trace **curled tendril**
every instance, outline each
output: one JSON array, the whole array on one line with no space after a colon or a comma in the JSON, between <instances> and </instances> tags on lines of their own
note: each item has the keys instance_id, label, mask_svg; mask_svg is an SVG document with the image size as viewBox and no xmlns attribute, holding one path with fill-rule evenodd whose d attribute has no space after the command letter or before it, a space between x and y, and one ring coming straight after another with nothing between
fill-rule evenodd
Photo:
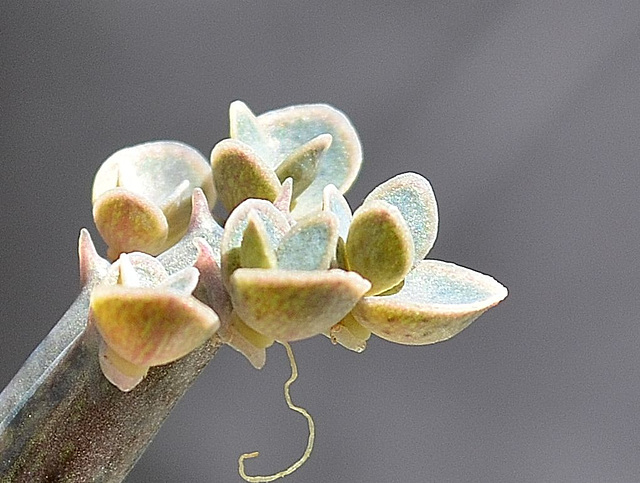
<instances>
[{"instance_id":1,"label":"curled tendril","mask_svg":"<svg viewBox=\"0 0 640 483\"><path fill-rule=\"evenodd\" d=\"M284 394L287 405L290 409L303 415L308 422L309 434L306 448L301 458L286 469L275 474L264 476L250 476L246 474L244 462L247 459L258 457L259 452L243 453L238 460L238 470L240 475L245 481L253 483L264 483L273 481L291 474L304 464L309 457L312 451L315 437L315 425L313 419L305 409L293 404L290 393L290 387L298 376L298 370L292 350L289 344L285 342L281 342L287 353L291 368L291 375L284 385Z\"/></svg>"}]
</instances>

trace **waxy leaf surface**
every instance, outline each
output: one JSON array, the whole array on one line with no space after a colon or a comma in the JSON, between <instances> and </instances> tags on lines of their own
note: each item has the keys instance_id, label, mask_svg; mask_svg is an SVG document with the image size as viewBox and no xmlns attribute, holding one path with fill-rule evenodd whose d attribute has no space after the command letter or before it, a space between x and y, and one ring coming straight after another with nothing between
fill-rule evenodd
<instances>
[{"instance_id":1,"label":"waxy leaf surface","mask_svg":"<svg viewBox=\"0 0 640 483\"><path fill-rule=\"evenodd\" d=\"M497 304L507 296L507 289L491 277L454 264L435 260L423 260L406 277L404 283L398 292L392 295L365 297L357 305L352 312L357 321L380 337L398 343L412 345L430 344L446 340L460 332L484 312Z\"/></svg>"},{"instance_id":2,"label":"waxy leaf surface","mask_svg":"<svg viewBox=\"0 0 640 483\"><path fill-rule=\"evenodd\" d=\"M347 314L370 287L370 283L355 273L338 270L316 271L288 271L276 269L249 269L239 268L231 276L231 297L236 311L247 325L261 334L279 341L293 341L307 338L327 331Z\"/></svg>"}]
</instances>

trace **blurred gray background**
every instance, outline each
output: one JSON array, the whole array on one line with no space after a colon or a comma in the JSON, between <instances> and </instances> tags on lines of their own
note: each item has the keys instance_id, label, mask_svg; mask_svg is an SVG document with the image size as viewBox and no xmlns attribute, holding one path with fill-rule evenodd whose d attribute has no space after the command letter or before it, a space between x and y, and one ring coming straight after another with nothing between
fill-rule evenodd
<instances>
[{"instance_id":1,"label":"blurred gray background","mask_svg":"<svg viewBox=\"0 0 640 483\"><path fill-rule=\"evenodd\" d=\"M4 386L78 294L76 243L81 226L92 229L90 194L93 175L104 159L121 147L153 139L178 139L206 153L228 133L227 104L241 98L257 113L295 103L327 102L346 112L359 130L365 153L363 171L347 197L355 207L374 186L402 171L416 171L430 178L438 198L441 221L438 242L429 257L457 262L494 276L510 288L510 297L452 340L435 346L405 347L377 339L360 355L333 346L323 336L294 344L301 375L292 396L314 416L319 430L312 458L286 482L640 482L640 329L639 325L640 151L640 4L637 0L437 1L175 1L47 2L4 0L0 6L0 117L1 197L0 386ZM281 347L269 349L267 367L258 372L230 348L223 349L178 406L127 482L236 482L238 454L258 449L263 455L246 463L250 474L268 474L284 468L300 456L307 438L305 420L285 408L281 388L290 371Z\"/></svg>"}]
</instances>

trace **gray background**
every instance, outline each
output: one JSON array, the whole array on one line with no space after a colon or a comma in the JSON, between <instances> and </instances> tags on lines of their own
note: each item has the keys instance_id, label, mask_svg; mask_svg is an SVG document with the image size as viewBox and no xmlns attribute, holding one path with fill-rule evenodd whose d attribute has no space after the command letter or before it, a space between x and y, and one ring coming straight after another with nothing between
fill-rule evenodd
<instances>
[{"instance_id":1,"label":"gray background","mask_svg":"<svg viewBox=\"0 0 640 483\"><path fill-rule=\"evenodd\" d=\"M640 5L637 0L437 1L298 2L252 1L43 2L6 0L0 6L0 118L1 196L0 387L5 384L78 293L76 242L80 227L92 227L90 193L93 174L106 157L121 147L163 137L187 142L208 155L213 144L228 134L228 102L242 98L258 113L293 103L328 102L347 112L360 132L366 163L348 198L355 207L374 186L400 172L415 170L432 180L442 216L439 237L430 257L449 260L493 275L510 288L510 298L449 342L425 347L406 347L374 339L360 356L333 346L323 336L294 344L302 377L293 387L294 399L314 414L319 431L313 456L288 482L640 482L639 260ZM277 472L299 456L307 439L304 420L286 409L281 391L289 369L282 348L269 349L266 369L257 372L235 351L224 348L172 415L127 481L132 482L237 482L236 459L243 451L262 450L261 458L247 462L250 474Z\"/></svg>"}]
</instances>

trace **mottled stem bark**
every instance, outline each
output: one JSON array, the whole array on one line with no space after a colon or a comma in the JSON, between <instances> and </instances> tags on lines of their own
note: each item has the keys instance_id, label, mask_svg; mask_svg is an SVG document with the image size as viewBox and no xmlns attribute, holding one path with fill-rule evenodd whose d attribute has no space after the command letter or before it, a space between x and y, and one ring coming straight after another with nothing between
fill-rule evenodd
<instances>
[{"instance_id":1,"label":"mottled stem bark","mask_svg":"<svg viewBox=\"0 0 640 483\"><path fill-rule=\"evenodd\" d=\"M84 291L32 355L0 396L0 482L119 482L123 480L149 444L174 406L214 355L221 344L217 339L213 339L178 361L164 366L151 368L146 379L129 393L122 392L106 380L101 371L98 359L99 336L93 327L85 327L88 316L88 290Z\"/></svg>"}]
</instances>

